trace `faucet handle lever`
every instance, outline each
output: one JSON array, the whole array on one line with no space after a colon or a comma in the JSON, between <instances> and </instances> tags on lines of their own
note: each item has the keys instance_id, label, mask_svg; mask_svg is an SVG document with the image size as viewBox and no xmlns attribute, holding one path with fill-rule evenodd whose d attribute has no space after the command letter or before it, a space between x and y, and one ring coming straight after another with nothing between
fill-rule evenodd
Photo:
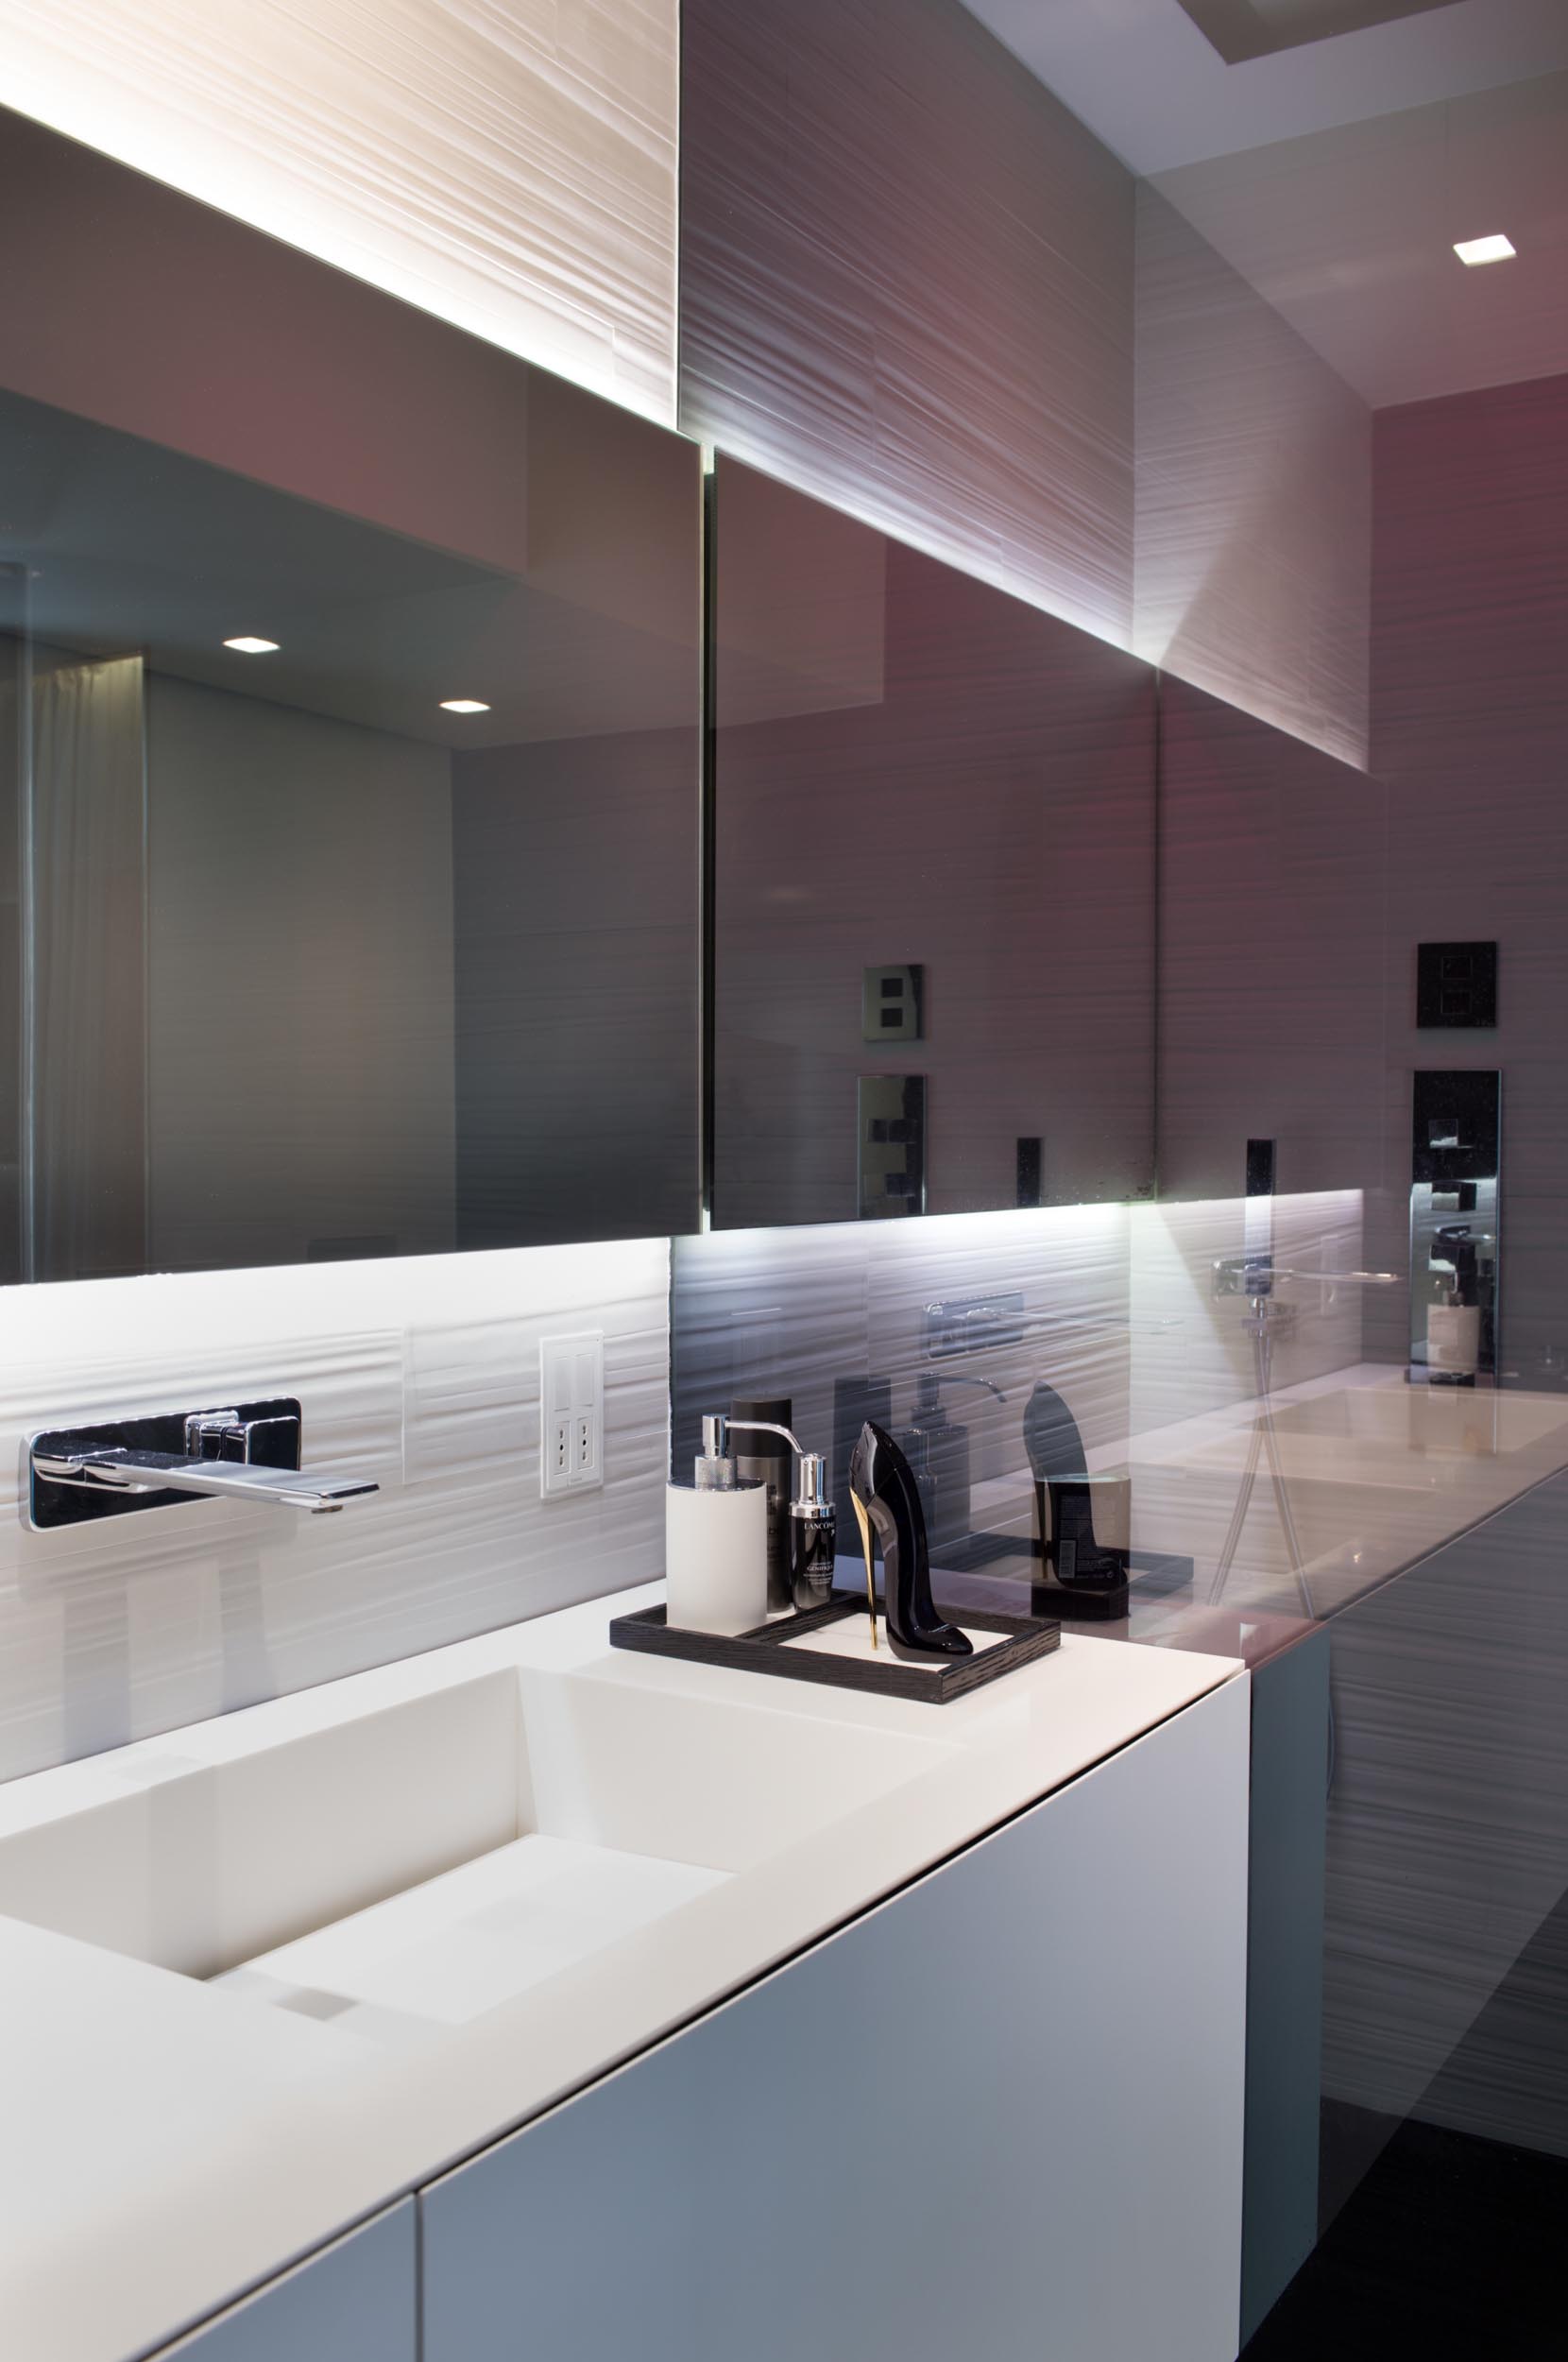
<instances>
[{"instance_id":1,"label":"faucet handle lever","mask_svg":"<svg viewBox=\"0 0 1568 2362\"><path fill-rule=\"evenodd\" d=\"M188 1458L298 1471L300 1464L301 1421L297 1412L247 1414L233 1409L220 1409L189 1414L185 1420L185 1453Z\"/></svg>"}]
</instances>

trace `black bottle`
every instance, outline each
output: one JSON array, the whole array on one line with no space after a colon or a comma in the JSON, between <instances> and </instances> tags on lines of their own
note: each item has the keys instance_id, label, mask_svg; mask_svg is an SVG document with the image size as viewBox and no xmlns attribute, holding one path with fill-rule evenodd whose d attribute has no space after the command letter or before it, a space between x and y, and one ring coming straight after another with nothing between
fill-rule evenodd
<instances>
[{"instance_id":1,"label":"black bottle","mask_svg":"<svg viewBox=\"0 0 1568 2362\"><path fill-rule=\"evenodd\" d=\"M836 1566L836 1516L833 1502L826 1497L824 1459L816 1453L802 1453L797 1494L789 1506L791 1550L791 1589L793 1607L802 1612L827 1604L833 1590Z\"/></svg>"},{"instance_id":2,"label":"black bottle","mask_svg":"<svg viewBox=\"0 0 1568 2362\"><path fill-rule=\"evenodd\" d=\"M731 1445L739 1478L767 1484L767 1595L770 1613L785 1609L791 1605L791 1483L793 1450L787 1436L748 1428L750 1423L760 1422L764 1428L790 1429L793 1426L793 1406L791 1398L737 1398L731 1402L729 1417L736 1431Z\"/></svg>"},{"instance_id":3,"label":"black bottle","mask_svg":"<svg viewBox=\"0 0 1568 2362\"><path fill-rule=\"evenodd\" d=\"M917 1487L907 1459L885 1429L867 1420L855 1446L849 1463L849 1487L865 1554L868 1592L873 1583L873 1534L882 1552L886 1629L895 1656L912 1660L967 1657L973 1650L965 1635L938 1616L931 1595L926 1530Z\"/></svg>"}]
</instances>

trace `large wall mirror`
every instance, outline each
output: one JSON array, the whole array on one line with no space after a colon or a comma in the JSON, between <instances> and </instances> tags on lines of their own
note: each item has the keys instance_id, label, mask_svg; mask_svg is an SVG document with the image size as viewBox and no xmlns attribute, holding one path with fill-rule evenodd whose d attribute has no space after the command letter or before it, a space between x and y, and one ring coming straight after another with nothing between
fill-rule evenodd
<instances>
[{"instance_id":1,"label":"large wall mirror","mask_svg":"<svg viewBox=\"0 0 1568 2362\"><path fill-rule=\"evenodd\" d=\"M0 1084L0 1278L60 1278L511 1245L695 1228L699 1203L701 472L697 448L30 124L0 118L0 180L11 227L0 273L0 1029L10 1073Z\"/></svg>"},{"instance_id":2,"label":"large wall mirror","mask_svg":"<svg viewBox=\"0 0 1568 2362\"><path fill-rule=\"evenodd\" d=\"M726 1227L1122 1199L1151 1188L1154 1157L1156 679L1150 668L1120 651L720 454L712 492L715 941L712 1219Z\"/></svg>"}]
</instances>

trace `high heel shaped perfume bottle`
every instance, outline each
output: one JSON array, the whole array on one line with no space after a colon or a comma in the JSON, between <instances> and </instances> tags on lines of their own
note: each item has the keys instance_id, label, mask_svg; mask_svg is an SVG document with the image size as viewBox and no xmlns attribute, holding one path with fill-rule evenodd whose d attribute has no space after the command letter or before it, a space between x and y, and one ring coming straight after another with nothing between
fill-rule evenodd
<instances>
[{"instance_id":1,"label":"high heel shaped perfume bottle","mask_svg":"<svg viewBox=\"0 0 1568 2362\"><path fill-rule=\"evenodd\" d=\"M851 1452L848 1473L849 1488L865 1555L868 1596L873 1596L873 1538L881 1550L887 1633L895 1656L911 1660L968 1657L973 1648L964 1634L940 1617L932 1600L925 1523L915 1480L906 1458L884 1429L868 1420Z\"/></svg>"}]
</instances>

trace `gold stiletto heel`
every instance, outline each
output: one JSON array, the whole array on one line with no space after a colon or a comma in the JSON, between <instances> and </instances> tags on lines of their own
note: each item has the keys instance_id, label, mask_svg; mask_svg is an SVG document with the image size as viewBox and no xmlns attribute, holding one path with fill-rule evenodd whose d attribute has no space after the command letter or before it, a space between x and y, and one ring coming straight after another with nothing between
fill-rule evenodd
<instances>
[{"instance_id":1,"label":"gold stiletto heel","mask_svg":"<svg viewBox=\"0 0 1568 2362\"><path fill-rule=\"evenodd\" d=\"M865 1560L868 1610L870 1615L872 1646L874 1651L878 1648L877 1617L874 1583L872 1536L867 1512L858 1496L851 1492L851 1498L861 1532Z\"/></svg>"}]
</instances>

